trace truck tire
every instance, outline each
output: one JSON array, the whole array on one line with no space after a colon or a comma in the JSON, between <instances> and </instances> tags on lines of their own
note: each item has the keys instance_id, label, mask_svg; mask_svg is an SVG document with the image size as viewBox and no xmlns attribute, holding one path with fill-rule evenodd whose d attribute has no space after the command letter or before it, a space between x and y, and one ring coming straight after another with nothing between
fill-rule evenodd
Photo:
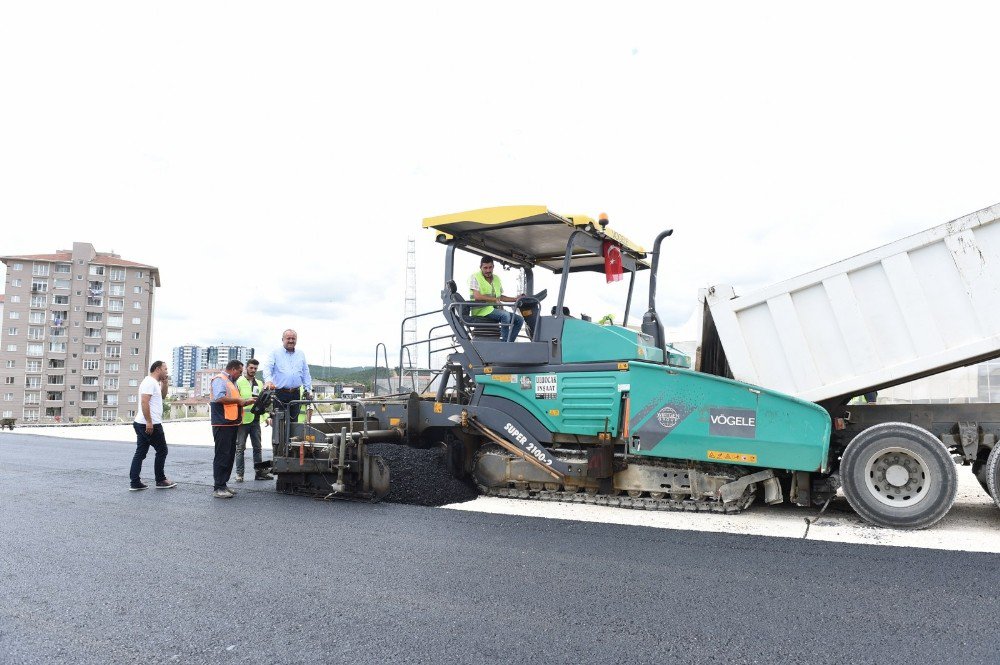
<instances>
[{"instance_id":1,"label":"truck tire","mask_svg":"<svg viewBox=\"0 0 1000 665\"><path fill-rule=\"evenodd\" d=\"M844 494L852 508L864 519L879 526L907 529L924 529L938 522L951 508L957 494L957 474L954 463L944 445L928 431L908 423L890 422L872 426L855 437L847 447L842 458L840 471Z\"/></svg>"},{"instance_id":2,"label":"truck tire","mask_svg":"<svg viewBox=\"0 0 1000 665\"><path fill-rule=\"evenodd\" d=\"M1000 508L1000 445L995 445L987 459L985 467L985 479L987 491L993 499L995 504Z\"/></svg>"}]
</instances>

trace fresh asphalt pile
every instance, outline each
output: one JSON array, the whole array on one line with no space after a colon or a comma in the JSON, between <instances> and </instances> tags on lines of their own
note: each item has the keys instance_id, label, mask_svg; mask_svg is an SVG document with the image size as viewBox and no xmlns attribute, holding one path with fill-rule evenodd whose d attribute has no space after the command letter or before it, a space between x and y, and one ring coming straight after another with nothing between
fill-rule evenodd
<instances>
[{"instance_id":1,"label":"fresh asphalt pile","mask_svg":"<svg viewBox=\"0 0 1000 665\"><path fill-rule=\"evenodd\" d=\"M441 448L417 449L402 445L386 444L368 444L367 449L370 454L381 456L390 467L390 492L381 500L387 502L426 506L437 506L474 500L479 494L472 483L457 479L447 470L444 452Z\"/></svg>"}]
</instances>

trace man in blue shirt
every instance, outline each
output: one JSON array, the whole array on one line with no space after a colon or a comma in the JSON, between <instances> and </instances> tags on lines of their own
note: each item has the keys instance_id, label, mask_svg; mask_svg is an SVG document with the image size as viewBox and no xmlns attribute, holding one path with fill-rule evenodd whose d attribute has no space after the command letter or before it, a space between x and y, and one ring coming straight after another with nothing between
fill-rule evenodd
<instances>
[{"instance_id":1,"label":"man in blue shirt","mask_svg":"<svg viewBox=\"0 0 1000 665\"><path fill-rule=\"evenodd\" d=\"M283 332L282 339L282 347L274 351L271 355L266 368L266 376L269 380L268 387L275 389L275 397L280 403L287 404L292 401L301 399L300 388L304 388L306 399L311 399L312 381L305 355L300 351L296 350L297 338L296 331L289 329ZM300 407L298 403L289 408L290 422L296 422L298 418Z\"/></svg>"}]
</instances>

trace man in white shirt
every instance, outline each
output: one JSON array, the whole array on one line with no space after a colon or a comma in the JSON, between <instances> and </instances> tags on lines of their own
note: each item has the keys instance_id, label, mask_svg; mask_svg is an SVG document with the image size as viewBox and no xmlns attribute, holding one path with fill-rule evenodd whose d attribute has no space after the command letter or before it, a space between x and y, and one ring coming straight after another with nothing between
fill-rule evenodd
<instances>
[{"instance_id":1,"label":"man in white shirt","mask_svg":"<svg viewBox=\"0 0 1000 665\"><path fill-rule=\"evenodd\" d=\"M165 477L164 468L167 453L167 447L162 425L163 399L167 395L168 385L168 368L164 361L157 360L151 365L149 375L143 379L138 390L140 405L134 424L137 440L137 446L130 469L130 491L145 490L148 486L140 480L141 467L150 446L155 449L154 468L156 489L174 488L177 484Z\"/></svg>"}]
</instances>

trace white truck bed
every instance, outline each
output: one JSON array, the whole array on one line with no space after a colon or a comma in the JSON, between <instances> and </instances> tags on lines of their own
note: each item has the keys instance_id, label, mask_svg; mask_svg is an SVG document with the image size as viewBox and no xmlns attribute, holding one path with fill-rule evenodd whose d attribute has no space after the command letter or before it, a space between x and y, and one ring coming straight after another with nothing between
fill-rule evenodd
<instances>
[{"instance_id":1,"label":"white truck bed","mask_svg":"<svg viewBox=\"0 0 1000 665\"><path fill-rule=\"evenodd\" d=\"M928 230L831 265L737 298L731 286L717 285L707 290L706 299L732 373L737 380L777 390L815 402L856 395L1000 355L1000 203Z\"/></svg>"}]
</instances>

